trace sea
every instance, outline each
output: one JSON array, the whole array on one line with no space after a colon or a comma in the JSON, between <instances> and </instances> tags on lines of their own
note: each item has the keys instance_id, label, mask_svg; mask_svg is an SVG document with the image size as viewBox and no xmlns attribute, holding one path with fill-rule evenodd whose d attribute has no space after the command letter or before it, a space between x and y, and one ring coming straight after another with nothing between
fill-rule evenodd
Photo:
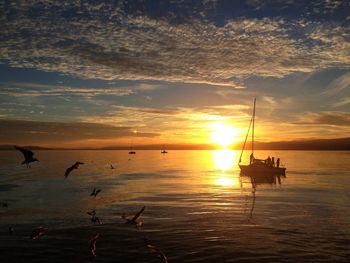
<instances>
[{"instance_id":1,"label":"sea","mask_svg":"<svg viewBox=\"0 0 350 263\"><path fill-rule=\"evenodd\" d=\"M135 155L129 155L127 151L109 150L35 151L35 156L40 160L28 168L21 164L23 157L20 151L0 151L0 262L145 262L154 263L167 261L172 263L195 262L350 262L350 151L255 151L255 158L275 157L281 159L281 166L286 167L286 175L254 180L250 177L241 175L238 165L240 151L225 150L191 151L169 150L166 154L151 150L136 151ZM139 219L142 223L141 227L126 223L125 217L131 218L145 206L144 211ZM35 239L30 239L31 232L40 226L46 229L46 233ZM85 163L75 170L65 179L65 170L77 161ZM96 242L96 258L92 254L89 240L97 234L101 235ZM94 209L102 224L92 222L89 214ZM94 188L102 190L95 196L90 196ZM243 155L242 163L248 163L248 153Z\"/></svg>"}]
</instances>

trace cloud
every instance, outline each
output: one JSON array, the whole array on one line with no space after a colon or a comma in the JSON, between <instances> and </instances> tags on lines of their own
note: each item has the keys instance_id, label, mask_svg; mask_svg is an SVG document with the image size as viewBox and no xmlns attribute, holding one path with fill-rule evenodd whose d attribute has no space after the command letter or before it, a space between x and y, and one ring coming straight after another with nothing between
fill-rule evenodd
<instances>
[{"instance_id":1,"label":"cloud","mask_svg":"<svg viewBox=\"0 0 350 263\"><path fill-rule=\"evenodd\" d=\"M0 135L0 143L26 144L31 143L43 145L51 144L58 146L58 142L63 145L71 143L75 141L104 140L113 139L117 140L123 138L129 138L133 131L133 127L117 127L104 124L81 122L53 122L31 121L7 119L0 119L1 134ZM152 138L159 135L155 133L138 132L138 137L145 138Z\"/></svg>"},{"instance_id":2,"label":"cloud","mask_svg":"<svg viewBox=\"0 0 350 263\"><path fill-rule=\"evenodd\" d=\"M16 67L24 67L35 68L46 71L56 71L85 78L95 78L107 80L161 80L177 82L202 83L240 87L241 80L250 76L281 77L294 72L310 72L316 69L331 67L349 67L350 62L349 45L349 28L340 24L293 21L287 21L277 18L250 19L246 18L229 19L222 25L218 25L206 19L195 18L194 14L190 12L187 18L176 23L170 18L150 16L140 11L127 13L123 2L114 5L108 1L97 4L76 2L47 1L25 1L3 5L4 12L0 19L2 26L2 37L0 41L1 61ZM210 9L217 5L217 1L207 1L204 5ZM179 2L183 11L191 8L184 2ZM202 6L198 5L193 8L199 12Z\"/></svg>"},{"instance_id":3,"label":"cloud","mask_svg":"<svg viewBox=\"0 0 350 263\"><path fill-rule=\"evenodd\" d=\"M274 10L287 10L285 9L294 10L300 11L302 7L304 15L309 15L322 14L326 15L332 14L345 8L349 7L348 1L344 0L311 0L307 1L301 0L247 0L247 4L254 6L256 10L267 10L265 9Z\"/></svg>"},{"instance_id":4,"label":"cloud","mask_svg":"<svg viewBox=\"0 0 350 263\"><path fill-rule=\"evenodd\" d=\"M85 87L77 87L58 85L54 85L31 83L0 83L0 95L5 95L19 97L28 97L51 96L68 96L75 95L87 98L89 98L100 95L117 96L127 96L135 93L132 89L128 88L112 87L91 88Z\"/></svg>"},{"instance_id":5,"label":"cloud","mask_svg":"<svg viewBox=\"0 0 350 263\"><path fill-rule=\"evenodd\" d=\"M321 125L340 126L338 127L343 126L350 127L350 113L348 112L331 111L327 111L325 112L308 112L303 114L296 123L296 124L317 125Z\"/></svg>"},{"instance_id":6,"label":"cloud","mask_svg":"<svg viewBox=\"0 0 350 263\"><path fill-rule=\"evenodd\" d=\"M233 126L244 127L249 121L251 108L244 105L228 105L216 106L194 107L170 107L162 108L136 107L132 107L115 105L107 114L83 116L80 117L80 121L92 123L102 123L112 125L117 125L121 126L128 125L139 131L146 132L155 132L162 136L172 134L190 134L194 137L181 137L184 140L195 140L201 137L208 137L210 126L213 122L223 122ZM179 140L180 137L174 136ZM249 114L246 113L249 108Z\"/></svg>"},{"instance_id":7,"label":"cloud","mask_svg":"<svg viewBox=\"0 0 350 263\"><path fill-rule=\"evenodd\" d=\"M326 90L323 93L323 95L329 95L329 96L333 95L337 95L340 93L342 93L350 89L350 72L347 72L334 80L328 85Z\"/></svg>"},{"instance_id":8,"label":"cloud","mask_svg":"<svg viewBox=\"0 0 350 263\"><path fill-rule=\"evenodd\" d=\"M332 104L333 107L338 107L343 106L349 104L350 104L350 97L346 97L341 99L340 99Z\"/></svg>"}]
</instances>

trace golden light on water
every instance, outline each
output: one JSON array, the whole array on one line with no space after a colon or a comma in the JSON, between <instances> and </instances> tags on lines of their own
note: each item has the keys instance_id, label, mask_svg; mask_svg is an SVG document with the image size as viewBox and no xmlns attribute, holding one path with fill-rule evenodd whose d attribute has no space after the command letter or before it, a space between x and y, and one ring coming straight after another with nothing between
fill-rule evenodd
<instances>
[{"instance_id":1,"label":"golden light on water","mask_svg":"<svg viewBox=\"0 0 350 263\"><path fill-rule=\"evenodd\" d=\"M211 132L211 136L212 142L213 142L221 146L225 147L232 144L233 143L239 141L240 131L240 129L230 126L227 125L223 123L217 122L219 123L214 123L210 126L213 130L212 134Z\"/></svg>"},{"instance_id":2,"label":"golden light on water","mask_svg":"<svg viewBox=\"0 0 350 263\"><path fill-rule=\"evenodd\" d=\"M227 177L227 175L224 176L220 177L219 177L216 182L217 185L224 187L228 187L238 185L238 182L236 177L232 177L232 178Z\"/></svg>"},{"instance_id":3,"label":"golden light on water","mask_svg":"<svg viewBox=\"0 0 350 263\"><path fill-rule=\"evenodd\" d=\"M221 172L221 173L217 175L213 183L222 187L238 187L239 185L239 180L237 174L233 171L231 172L232 168L237 164L238 152L233 150L223 149L224 150L220 150L212 151L212 158L214 167L222 171Z\"/></svg>"},{"instance_id":4,"label":"golden light on water","mask_svg":"<svg viewBox=\"0 0 350 263\"><path fill-rule=\"evenodd\" d=\"M212 151L213 162L214 162L215 167L223 171L227 170L233 167L236 162L237 156L237 152L232 150L224 149L222 150L220 150Z\"/></svg>"}]
</instances>

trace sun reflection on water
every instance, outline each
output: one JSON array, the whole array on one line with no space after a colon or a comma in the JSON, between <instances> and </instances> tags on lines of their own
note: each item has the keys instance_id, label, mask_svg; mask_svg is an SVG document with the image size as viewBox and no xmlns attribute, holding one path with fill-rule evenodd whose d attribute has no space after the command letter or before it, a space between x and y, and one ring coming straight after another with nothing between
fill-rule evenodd
<instances>
[{"instance_id":1,"label":"sun reflection on water","mask_svg":"<svg viewBox=\"0 0 350 263\"><path fill-rule=\"evenodd\" d=\"M239 179L237 175L232 171L228 172L228 171L233 169L235 164L236 164L237 158L237 151L227 150L229 149L224 149L222 150L213 151L212 153L213 163L214 167L222 171L216 177L214 181L214 184L219 186L226 187L234 187L239 186Z\"/></svg>"},{"instance_id":2,"label":"sun reflection on water","mask_svg":"<svg viewBox=\"0 0 350 263\"><path fill-rule=\"evenodd\" d=\"M235 151L230 150L226 149L221 149L223 150L217 150L212 152L213 160L215 167L220 170L225 171L233 167L237 158L237 152Z\"/></svg>"},{"instance_id":3,"label":"sun reflection on water","mask_svg":"<svg viewBox=\"0 0 350 263\"><path fill-rule=\"evenodd\" d=\"M232 178L227 177L227 175L225 175L223 176L218 178L216 182L217 185L224 187L230 187L236 185L237 185L237 181L236 178L232 177Z\"/></svg>"}]
</instances>

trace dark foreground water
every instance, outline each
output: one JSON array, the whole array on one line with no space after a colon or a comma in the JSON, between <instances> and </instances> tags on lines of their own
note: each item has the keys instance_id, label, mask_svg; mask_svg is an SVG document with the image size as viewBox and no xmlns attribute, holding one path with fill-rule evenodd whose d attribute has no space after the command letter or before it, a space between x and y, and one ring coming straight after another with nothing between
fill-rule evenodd
<instances>
[{"instance_id":1,"label":"dark foreground water","mask_svg":"<svg viewBox=\"0 0 350 263\"><path fill-rule=\"evenodd\" d=\"M139 151L133 156L124 151L35 151L40 162L28 169L20 164L22 157L18 151L1 151L0 156L0 203L7 203L8 207L0 206L0 262L162 262L156 255L148 250L144 242L144 236L167 255L170 262L349 262L350 256L350 152L300 152L296 151L258 152L256 157L279 156L288 169L286 178L252 180L247 177L240 177L237 162L239 151L171 151L167 154L162 154L158 151ZM146 208L142 217L143 227L139 230L130 225L126 225L121 217L122 213L135 214L144 204ZM97 258L93 257L89 251L88 240L98 232L101 236L97 243ZM39 226L48 227L48 233L35 240L28 239L32 229ZM73 171L68 178L64 178L65 169L77 160L85 162L81 169ZM103 225L93 225L85 211L95 209ZM89 196L94 187L102 189L95 199ZM9 227L13 228L13 234L8 233ZM112 163L117 169L110 169Z\"/></svg>"}]
</instances>

